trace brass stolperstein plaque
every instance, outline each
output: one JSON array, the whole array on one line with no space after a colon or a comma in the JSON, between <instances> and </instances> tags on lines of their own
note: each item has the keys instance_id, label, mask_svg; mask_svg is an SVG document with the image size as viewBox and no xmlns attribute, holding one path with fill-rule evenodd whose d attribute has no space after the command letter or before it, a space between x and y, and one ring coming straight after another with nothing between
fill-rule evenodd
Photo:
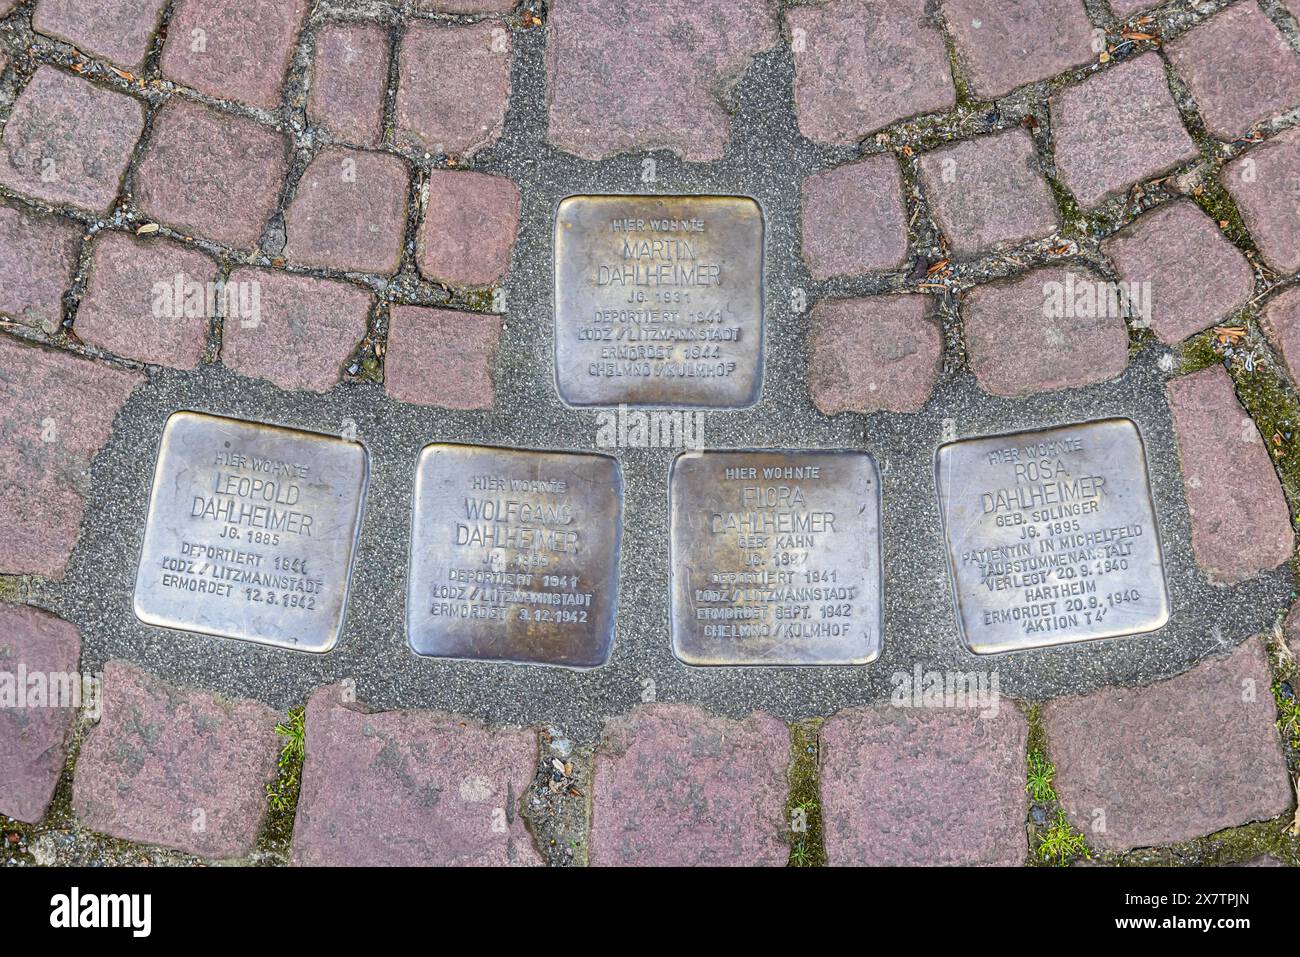
<instances>
[{"instance_id":1,"label":"brass stolperstein plaque","mask_svg":"<svg viewBox=\"0 0 1300 957\"><path fill-rule=\"evenodd\" d=\"M363 445L335 437L182 410L168 418L159 449L134 597L135 614L148 624L317 653L330 650L339 639L368 478L368 459Z\"/></svg>"},{"instance_id":2,"label":"brass stolperstein plaque","mask_svg":"<svg viewBox=\"0 0 1300 957\"><path fill-rule=\"evenodd\" d=\"M558 393L570 406L637 405L736 408L754 404L761 388L763 345L763 216L756 201L741 196L573 196L560 203L555 224L555 370Z\"/></svg>"},{"instance_id":3,"label":"brass stolperstein plaque","mask_svg":"<svg viewBox=\"0 0 1300 957\"><path fill-rule=\"evenodd\" d=\"M618 598L618 569L623 507L622 475L617 459L600 455L434 444L423 449L417 468L407 599L407 623L410 646L419 655L548 664L584 668L605 664L610 655Z\"/></svg>"},{"instance_id":4,"label":"brass stolperstein plaque","mask_svg":"<svg viewBox=\"0 0 1300 957\"><path fill-rule=\"evenodd\" d=\"M680 660L696 665L854 665L870 663L879 655L882 639L882 580L880 534L880 480L872 456L860 451L718 451L682 453L673 463L670 480L673 649Z\"/></svg>"},{"instance_id":5,"label":"brass stolperstein plaque","mask_svg":"<svg viewBox=\"0 0 1300 957\"><path fill-rule=\"evenodd\" d=\"M980 654L1035 648L1148 632L1161 628L1169 620L1169 601L1142 440L1135 424L1127 419L1111 419L1039 431L964 440L942 446L937 453L938 487L958 620L965 645Z\"/></svg>"}]
</instances>

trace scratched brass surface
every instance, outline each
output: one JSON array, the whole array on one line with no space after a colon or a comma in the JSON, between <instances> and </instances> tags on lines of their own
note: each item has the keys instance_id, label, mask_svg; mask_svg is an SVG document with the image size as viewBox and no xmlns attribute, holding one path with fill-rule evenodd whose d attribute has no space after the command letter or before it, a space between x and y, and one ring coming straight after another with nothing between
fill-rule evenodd
<instances>
[{"instance_id":1,"label":"scratched brass surface","mask_svg":"<svg viewBox=\"0 0 1300 957\"><path fill-rule=\"evenodd\" d=\"M1127 419L1110 419L1048 430L958 441L942 446L937 453L938 485L958 620L965 644L976 653L994 653L1149 632L1168 622L1169 609L1160 538L1154 515L1142 439L1135 424Z\"/></svg>"},{"instance_id":2,"label":"scratched brass surface","mask_svg":"<svg viewBox=\"0 0 1300 957\"><path fill-rule=\"evenodd\" d=\"M880 522L880 483L876 465L868 453L853 451L719 451L682 453L673 463L670 480L673 647L679 659L694 665L799 665L866 664L880 655L882 627Z\"/></svg>"},{"instance_id":3,"label":"scratched brass surface","mask_svg":"<svg viewBox=\"0 0 1300 957\"><path fill-rule=\"evenodd\" d=\"M339 638L368 477L367 453L359 443L312 433L190 412L177 412L167 420L159 450L134 595L135 615L148 624L313 652L329 651Z\"/></svg>"},{"instance_id":4,"label":"scratched brass surface","mask_svg":"<svg viewBox=\"0 0 1300 957\"><path fill-rule=\"evenodd\" d=\"M623 505L622 476L618 462L609 456L440 444L425 447L417 467L407 600L407 623L410 646L420 655L539 663L581 668L603 665L610 656L618 598L618 567Z\"/></svg>"},{"instance_id":5,"label":"scratched brass surface","mask_svg":"<svg viewBox=\"0 0 1300 957\"><path fill-rule=\"evenodd\" d=\"M563 401L576 406L628 404L657 406L744 407L756 402L762 383L763 335L763 216L758 204L749 198L712 196L573 196L560 202L555 223L555 369L557 389Z\"/></svg>"}]
</instances>

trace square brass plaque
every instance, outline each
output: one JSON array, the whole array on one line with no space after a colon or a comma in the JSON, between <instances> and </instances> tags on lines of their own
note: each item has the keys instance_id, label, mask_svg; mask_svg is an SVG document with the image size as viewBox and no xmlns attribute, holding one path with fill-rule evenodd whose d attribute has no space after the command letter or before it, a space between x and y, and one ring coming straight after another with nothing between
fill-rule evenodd
<instances>
[{"instance_id":1,"label":"square brass plaque","mask_svg":"<svg viewBox=\"0 0 1300 957\"><path fill-rule=\"evenodd\" d=\"M858 451L720 451L681 453L673 463L670 482L673 647L678 658L692 665L844 665L869 663L879 655L882 638L882 584L880 534L880 480L872 456Z\"/></svg>"},{"instance_id":2,"label":"square brass plaque","mask_svg":"<svg viewBox=\"0 0 1300 957\"><path fill-rule=\"evenodd\" d=\"M158 456L134 598L135 614L149 624L312 652L330 651L340 634L368 477L368 455L360 443L291 429L190 412L176 412L166 422Z\"/></svg>"},{"instance_id":3,"label":"square brass plaque","mask_svg":"<svg viewBox=\"0 0 1300 957\"><path fill-rule=\"evenodd\" d=\"M555 224L555 364L557 388L564 402L576 406L623 404L737 408L754 404L761 388L763 344L763 216L757 203L750 198L709 196L573 196L560 203Z\"/></svg>"},{"instance_id":4,"label":"square brass plaque","mask_svg":"<svg viewBox=\"0 0 1300 957\"><path fill-rule=\"evenodd\" d=\"M605 455L544 452L432 443L422 451L417 469L407 600L408 639L414 652L428 656L549 664L580 668L600 666L609 659L618 600L618 564L622 525L622 475L618 461Z\"/></svg>"},{"instance_id":5,"label":"square brass plaque","mask_svg":"<svg viewBox=\"0 0 1300 957\"><path fill-rule=\"evenodd\" d=\"M1127 419L1111 419L1041 431L958 441L941 447L937 454L937 478L958 619L964 642L973 652L983 654L1034 648L1154 631L1168 622L1169 610L1160 541L1151 497L1143 443L1135 423Z\"/></svg>"}]
</instances>

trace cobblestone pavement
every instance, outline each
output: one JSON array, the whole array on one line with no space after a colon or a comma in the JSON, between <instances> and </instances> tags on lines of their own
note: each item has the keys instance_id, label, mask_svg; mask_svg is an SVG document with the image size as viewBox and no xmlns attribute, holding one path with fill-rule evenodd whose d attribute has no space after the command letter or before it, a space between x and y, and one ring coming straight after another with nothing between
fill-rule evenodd
<instances>
[{"instance_id":1,"label":"cobblestone pavement","mask_svg":"<svg viewBox=\"0 0 1300 957\"><path fill-rule=\"evenodd\" d=\"M0 0L0 860L6 863L535 864L1300 864L1295 526L1300 490L1300 6L1296 0L723 0L639 5L589 0ZM883 651L871 665L692 668L674 658L669 638L668 467L678 448L602 447L598 414L562 404L553 378L552 231L559 200L583 192L753 196L765 214L763 395L751 409L701 412L707 448L861 448L876 456L882 481ZM370 484L341 642L325 656L152 627L136 619L132 597L161 426L179 408L357 438L370 453ZM966 652L955 624L933 475L941 442L1120 416L1134 420L1143 436L1169 594L1169 624L1147 634L985 657ZM403 609L416 457L429 441L611 453L626 483L617 624L610 663L591 670L417 657L407 650ZM1128 306L1043 312L1045 289L1130 289Z\"/></svg>"}]
</instances>

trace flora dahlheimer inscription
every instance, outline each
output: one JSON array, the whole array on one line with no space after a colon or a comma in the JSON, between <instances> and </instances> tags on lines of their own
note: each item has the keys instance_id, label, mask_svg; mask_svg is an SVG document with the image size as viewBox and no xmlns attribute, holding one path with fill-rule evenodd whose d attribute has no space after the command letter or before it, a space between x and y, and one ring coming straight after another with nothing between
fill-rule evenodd
<instances>
[{"instance_id":1,"label":"flora dahlheimer inscription","mask_svg":"<svg viewBox=\"0 0 1300 957\"><path fill-rule=\"evenodd\" d=\"M670 479L673 648L680 660L698 665L811 664L864 664L877 658L881 645L880 483L875 463L867 453L851 451L723 451L681 454L674 462Z\"/></svg>"}]
</instances>

